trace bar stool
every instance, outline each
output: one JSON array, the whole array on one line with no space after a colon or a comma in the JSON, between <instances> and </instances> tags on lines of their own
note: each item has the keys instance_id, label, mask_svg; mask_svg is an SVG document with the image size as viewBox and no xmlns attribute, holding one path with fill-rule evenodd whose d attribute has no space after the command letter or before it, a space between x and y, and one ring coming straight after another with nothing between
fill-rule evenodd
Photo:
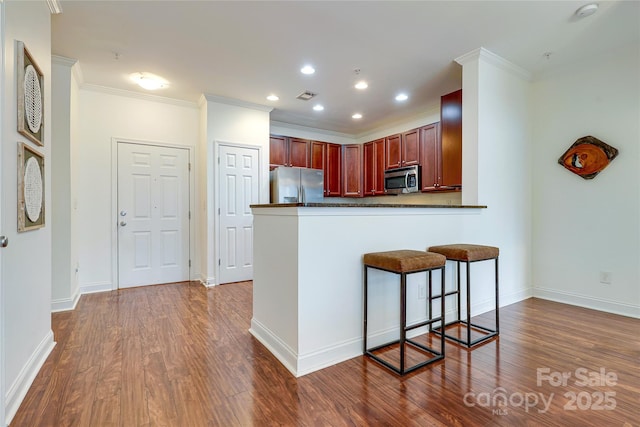
<instances>
[{"instance_id":1,"label":"bar stool","mask_svg":"<svg viewBox=\"0 0 640 427\"><path fill-rule=\"evenodd\" d=\"M434 333L441 334L447 338L464 345L469 348L487 340L495 336L499 335L499 293L498 266L499 248L488 246L468 244L452 244L446 245L429 247L428 251L444 255L447 259L457 263L457 285L455 290L436 296L431 296L430 301L440 298L442 302L447 297L453 295L457 295L457 319L451 322L438 327L431 329ZM471 323L471 296L470 263L495 259L495 329L491 329L486 327ZM461 320L460 281L460 262L466 262L466 320ZM453 336L446 333L446 327L454 324L462 324L466 326L466 340ZM487 334L477 339L471 340L471 330L474 329Z\"/></svg>"},{"instance_id":2,"label":"bar stool","mask_svg":"<svg viewBox=\"0 0 640 427\"><path fill-rule=\"evenodd\" d=\"M363 259L364 269L364 354L372 358L379 363L397 373L403 375L424 366L444 358L445 352L445 341L444 336L440 334L440 350L428 347L406 337L406 332L427 325L431 328L433 324L440 321L440 325L444 325L444 300L442 298L440 316L436 318L433 317L431 309L432 281L432 271L441 270L441 293L444 293L444 271L446 259L443 255L421 251L409 250L390 251L365 254ZM369 268L400 274L400 339L369 349L367 347L368 293L368 272ZM428 272L429 314L428 320L409 326L406 325L406 275L414 273L424 272ZM405 344L409 344L415 348L433 355L430 359L407 368L405 366ZM395 344L399 344L400 356L399 367L393 365L372 352Z\"/></svg>"}]
</instances>

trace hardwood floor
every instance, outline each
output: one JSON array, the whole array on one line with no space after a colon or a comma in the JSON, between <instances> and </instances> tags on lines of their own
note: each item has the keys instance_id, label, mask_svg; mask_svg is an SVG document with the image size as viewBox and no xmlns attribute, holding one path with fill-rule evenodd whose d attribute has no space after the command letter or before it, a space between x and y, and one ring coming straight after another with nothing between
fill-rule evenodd
<instances>
[{"instance_id":1,"label":"hardwood floor","mask_svg":"<svg viewBox=\"0 0 640 427\"><path fill-rule=\"evenodd\" d=\"M638 426L640 401L640 320L534 299L501 308L501 336L471 351L447 343L445 360L401 378L368 359L358 357L296 380L267 350L248 333L252 308L252 284L247 282L207 289L196 283L181 283L83 295L75 311L53 314L53 328L57 344L36 379L14 419L11 426L127 426L440 426ZM570 375L562 385L561 372Z\"/></svg>"}]
</instances>

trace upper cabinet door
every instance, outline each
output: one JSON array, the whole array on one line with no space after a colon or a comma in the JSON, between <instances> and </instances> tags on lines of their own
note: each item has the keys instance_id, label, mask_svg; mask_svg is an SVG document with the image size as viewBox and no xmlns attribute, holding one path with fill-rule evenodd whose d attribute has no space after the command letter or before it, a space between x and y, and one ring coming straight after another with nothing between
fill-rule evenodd
<instances>
[{"instance_id":1,"label":"upper cabinet door","mask_svg":"<svg viewBox=\"0 0 640 427\"><path fill-rule=\"evenodd\" d=\"M326 146L326 159L325 164L326 168L325 173L325 196L341 196L342 172L342 145L329 143Z\"/></svg>"},{"instance_id":2,"label":"upper cabinet door","mask_svg":"<svg viewBox=\"0 0 640 427\"><path fill-rule=\"evenodd\" d=\"M389 136L386 138L385 145L386 156L385 157L385 169L390 169L402 167L401 133L395 135Z\"/></svg>"},{"instance_id":3,"label":"upper cabinet door","mask_svg":"<svg viewBox=\"0 0 640 427\"><path fill-rule=\"evenodd\" d=\"M369 142L364 144L363 145L363 172L364 176L363 179L364 185L363 194L366 196L370 196L375 195L375 161L374 142Z\"/></svg>"},{"instance_id":4,"label":"upper cabinet door","mask_svg":"<svg viewBox=\"0 0 640 427\"><path fill-rule=\"evenodd\" d=\"M418 165L420 162L420 153L419 132L417 128L408 132L402 133L402 167L407 166Z\"/></svg>"},{"instance_id":5,"label":"upper cabinet door","mask_svg":"<svg viewBox=\"0 0 640 427\"><path fill-rule=\"evenodd\" d=\"M439 151L440 147L438 131L440 126L436 123L420 128L421 156L421 191L433 191L438 189L440 178L440 155Z\"/></svg>"},{"instance_id":6,"label":"upper cabinet door","mask_svg":"<svg viewBox=\"0 0 640 427\"><path fill-rule=\"evenodd\" d=\"M289 143L289 166L298 167L305 167L305 168L310 166L309 153L309 141L307 140L296 138L290 138Z\"/></svg>"},{"instance_id":7,"label":"upper cabinet door","mask_svg":"<svg viewBox=\"0 0 640 427\"><path fill-rule=\"evenodd\" d=\"M343 186L342 197L362 197L362 144L350 144L342 146L343 152L343 177L342 184Z\"/></svg>"},{"instance_id":8,"label":"upper cabinet door","mask_svg":"<svg viewBox=\"0 0 640 427\"><path fill-rule=\"evenodd\" d=\"M326 168L325 162L326 154L326 148L327 144L323 142L315 141L310 141L310 167L314 169L320 169L324 171ZM326 182L326 175L325 180Z\"/></svg>"},{"instance_id":9,"label":"upper cabinet door","mask_svg":"<svg viewBox=\"0 0 640 427\"><path fill-rule=\"evenodd\" d=\"M441 97L441 163L442 171L440 187L460 188L462 185L462 89Z\"/></svg>"},{"instance_id":10,"label":"upper cabinet door","mask_svg":"<svg viewBox=\"0 0 640 427\"><path fill-rule=\"evenodd\" d=\"M269 155L270 159L270 167L273 168L277 166L287 166L288 164L287 141L287 137L271 135L270 138L270 151Z\"/></svg>"}]
</instances>

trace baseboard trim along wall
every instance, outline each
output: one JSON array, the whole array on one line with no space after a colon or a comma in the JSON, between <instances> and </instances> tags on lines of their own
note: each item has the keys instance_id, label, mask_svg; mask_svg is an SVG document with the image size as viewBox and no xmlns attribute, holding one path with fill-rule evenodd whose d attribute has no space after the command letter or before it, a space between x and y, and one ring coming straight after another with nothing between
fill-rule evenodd
<instances>
[{"instance_id":1,"label":"baseboard trim along wall","mask_svg":"<svg viewBox=\"0 0 640 427\"><path fill-rule=\"evenodd\" d=\"M635 318L640 318L640 306L616 302L587 296L544 288L534 288L533 293L534 297L581 307L592 309Z\"/></svg>"},{"instance_id":2,"label":"baseboard trim along wall","mask_svg":"<svg viewBox=\"0 0 640 427\"><path fill-rule=\"evenodd\" d=\"M51 309L52 313L54 312L58 312L74 310L80 298L81 294L79 290L75 294L72 298L68 298L56 299L52 300L52 304Z\"/></svg>"},{"instance_id":3,"label":"baseboard trim along wall","mask_svg":"<svg viewBox=\"0 0 640 427\"><path fill-rule=\"evenodd\" d=\"M298 377L298 371L297 366L298 356L296 352L288 346L260 322L252 318L249 332L273 354L284 366L288 370L295 376Z\"/></svg>"},{"instance_id":4,"label":"baseboard trim along wall","mask_svg":"<svg viewBox=\"0 0 640 427\"><path fill-rule=\"evenodd\" d=\"M8 426L15 415L35 378L56 344L54 340L53 332L50 330L40 343L25 365L12 385L8 389L5 398L6 405L5 408L5 420Z\"/></svg>"},{"instance_id":5,"label":"baseboard trim along wall","mask_svg":"<svg viewBox=\"0 0 640 427\"><path fill-rule=\"evenodd\" d=\"M113 291L113 284L110 282L97 282L85 284L80 286L79 291L80 294L87 294L100 292Z\"/></svg>"}]
</instances>

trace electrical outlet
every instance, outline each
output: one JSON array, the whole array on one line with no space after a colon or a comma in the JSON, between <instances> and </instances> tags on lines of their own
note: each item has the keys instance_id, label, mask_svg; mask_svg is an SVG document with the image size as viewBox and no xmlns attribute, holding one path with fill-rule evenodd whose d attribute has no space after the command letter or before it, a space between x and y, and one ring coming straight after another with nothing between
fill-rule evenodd
<instances>
[{"instance_id":1,"label":"electrical outlet","mask_svg":"<svg viewBox=\"0 0 640 427\"><path fill-rule=\"evenodd\" d=\"M607 284L611 284L612 282L612 274L611 272L607 272L601 271L600 274L600 283Z\"/></svg>"},{"instance_id":2,"label":"electrical outlet","mask_svg":"<svg viewBox=\"0 0 640 427\"><path fill-rule=\"evenodd\" d=\"M418 294L418 298L421 299L425 299L426 297L426 286L425 284L421 284L419 285Z\"/></svg>"}]
</instances>

